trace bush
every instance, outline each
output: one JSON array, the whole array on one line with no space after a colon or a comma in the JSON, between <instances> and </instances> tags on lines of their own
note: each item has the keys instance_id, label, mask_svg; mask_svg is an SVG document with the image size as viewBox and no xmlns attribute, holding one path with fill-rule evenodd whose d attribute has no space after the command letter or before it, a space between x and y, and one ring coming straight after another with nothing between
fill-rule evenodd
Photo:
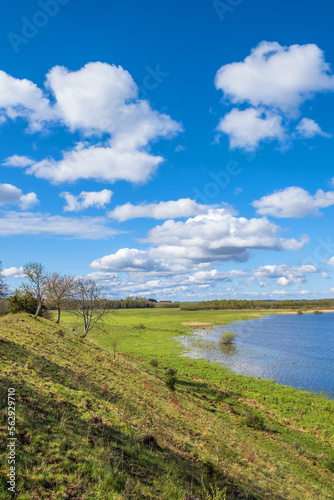
<instances>
[{"instance_id":1,"label":"bush","mask_svg":"<svg viewBox=\"0 0 334 500\"><path fill-rule=\"evenodd\" d=\"M144 324L143 323L139 323L136 327L138 329L145 329L146 328Z\"/></svg>"},{"instance_id":2,"label":"bush","mask_svg":"<svg viewBox=\"0 0 334 500\"><path fill-rule=\"evenodd\" d=\"M303 311L299 310L297 312L298 315L303 315L304 314Z\"/></svg>"},{"instance_id":3,"label":"bush","mask_svg":"<svg viewBox=\"0 0 334 500\"><path fill-rule=\"evenodd\" d=\"M158 367L159 363L157 359L155 358L154 358L150 360L149 363L152 367Z\"/></svg>"},{"instance_id":4,"label":"bush","mask_svg":"<svg viewBox=\"0 0 334 500\"><path fill-rule=\"evenodd\" d=\"M334 473L334 456L333 456L329 458L328 458L325 463L327 471L328 469L329 471Z\"/></svg>"},{"instance_id":5,"label":"bush","mask_svg":"<svg viewBox=\"0 0 334 500\"><path fill-rule=\"evenodd\" d=\"M232 333L234 332L226 331L228 332L224 332L221 336L219 343L220 346L227 346L233 344L235 337L236 339L236 334Z\"/></svg>"},{"instance_id":6,"label":"bush","mask_svg":"<svg viewBox=\"0 0 334 500\"><path fill-rule=\"evenodd\" d=\"M165 383L168 388L172 391L175 391L175 386L176 380L175 376L171 375L167 375L165 379Z\"/></svg>"},{"instance_id":7,"label":"bush","mask_svg":"<svg viewBox=\"0 0 334 500\"><path fill-rule=\"evenodd\" d=\"M4 314L8 312L8 301L6 299L2 298L0 298L0 314Z\"/></svg>"},{"instance_id":8,"label":"bush","mask_svg":"<svg viewBox=\"0 0 334 500\"><path fill-rule=\"evenodd\" d=\"M322 314L323 312L319 310L316 310L312 313L315 314Z\"/></svg>"},{"instance_id":9,"label":"bush","mask_svg":"<svg viewBox=\"0 0 334 500\"><path fill-rule=\"evenodd\" d=\"M177 370L173 369L174 368L169 368L167 371L167 375L175 376L177 374Z\"/></svg>"},{"instance_id":10,"label":"bush","mask_svg":"<svg viewBox=\"0 0 334 500\"><path fill-rule=\"evenodd\" d=\"M215 401L221 402L225 400L226 398L230 397L230 394L226 392L218 391L217 391L215 399L217 400Z\"/></svg>"},{"instance_id":11,"label":"bush","mask_svg":"<svg viewBox=\"0 0 334 500\"><path fill-rule=\"evenodd\" d=\"M265 429L265 425L264 420L261 416L250 411L248 411L245 417L244 421L247 426L257 430L263 430Z\"/></svg>"},{"instance_id":12,"label":"bush","mask_svg":"<svg viewBox=\"0 0 334 500\"><path fill-rule=\"evenodd\" d=\"M25 312L29 314L35 314L38 304L37 299L34 298L30 292L26 292L24 295L20 295L17 293L9 298L8 302L9 312L14 313Z\"/></svg>"},{"instance_id":13,"label":"bush","mask_svg":"<svg viewBox=\"0 0 334 500\"><path fill-rule=\"evenodd\" d=\"M213 476L214 474L215 469L213 463L208 459L203 459L202 463L206 471L209 476Z\"/></svg>"}]
</instances>

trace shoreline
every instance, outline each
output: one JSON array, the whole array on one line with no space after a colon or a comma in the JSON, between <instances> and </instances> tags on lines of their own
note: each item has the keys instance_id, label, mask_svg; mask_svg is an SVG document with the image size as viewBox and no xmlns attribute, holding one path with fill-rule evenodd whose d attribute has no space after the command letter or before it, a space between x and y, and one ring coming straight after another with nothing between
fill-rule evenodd
<instances>
[{"instance_id":1,"label":"shoreline","mask_svg":"<svg viewBox=\"0 0 334 500\"><path fill-rule=\"evenodd\" d=\"M276 385L282 387L288 387L299 392L304 392L317 397L324 397L329 400L334 401L334 390L331 392L320 390L318 391L304 387L296 387L287 383L280 383L273 379L240 373L234 370L229 366L222 362L216 361L212 361L206 357L203 356L204 353L199 353L198 358L193 350L194 349L188 347L183 344L183 345L189 352L180 355L193 360L199 360L201 359L206 361L213 365L218 365L237 376L245 377L249 377L255 381L258 379L265 382L270 381ZM271 314L265 314L262 316L246 319L236 319L226 324L218 324L195 322L185 322L181 324L185 326L212 327L229 327L233 328L233 323L239 322L250 321L263 317L277 315L298 315L298 311L293 311L271 311ZM194 330L190 330L186 333L193 337L197 336L200 341L200 331L196 332ZM317 310L321 313L334 313L334 310ZM309 310L307 311L303 311L303 314L314 314L314 310ZM209 331L205 332L206 328L203 328L202 332L209 333ZM190 356L193 351L196 357Z\"/></svg>"}]
</instances>

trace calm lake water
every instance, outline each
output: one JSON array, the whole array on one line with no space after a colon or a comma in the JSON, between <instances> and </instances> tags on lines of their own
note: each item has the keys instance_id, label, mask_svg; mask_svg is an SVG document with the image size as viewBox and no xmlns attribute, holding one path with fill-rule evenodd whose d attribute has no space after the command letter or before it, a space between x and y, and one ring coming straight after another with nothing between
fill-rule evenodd
<instances>
[{"instance_id":1,"label":"calm lake water","mask_svg":"<svg viewBox=\"0 0 334 500\"><path fill-rule=\"evenodd\" d=\"M193 331L195 337L186 337L182 339L183 345L191 350L186 355L192 357L202 357L214 362L220 363L237 373L261 378L274 380L278 383L317 392L324 391L329 397L334 398L334 313L326 313L317 315L312 314L296 315L275 315L251 320L235 322L227 326L218 326ZM233 331L237 336L231 350L224 352L217 345L223 331Z\"/></svg>"}]
</instances>

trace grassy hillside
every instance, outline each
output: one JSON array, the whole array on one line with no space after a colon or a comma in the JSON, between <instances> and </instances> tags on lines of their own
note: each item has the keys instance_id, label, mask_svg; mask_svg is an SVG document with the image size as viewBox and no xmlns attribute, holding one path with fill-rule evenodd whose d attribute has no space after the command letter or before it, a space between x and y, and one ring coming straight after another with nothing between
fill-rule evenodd
<instances>
[{"instance_id":1,"label":"grassy hillside","mask_svg":"<svg viewBox=\"0 0 334 500\"><path fill-rule=\"evenodd\" d=\"M80 338L77 332L72 332L72 316L64 314L64 320L71 327L59 326L47 320L35 320L26 314L10 315L0 318L0 428L1 436L0 461L0 498L10 498L7 490L7 387L15 387L17 395L17 499L183 499L187 492L200 499L244 498L253 499L333 499L334 477L333 449L334 439L334 402L272 383L235 375L215 365L178 356L181 348L174 338L190 328L181 323L194 320L194 313L178 315L175 310L154 311L121 311L109 316L104 333L93 331L92 340ZM166 387L165 379L169 368L177 369L175 393ZM210 316L210 322L227 322L234 318L226 316ZM204 322L208 312L201 311L195 320ZM247 313L243 312L238 314L238 319L247 318ZM116 361L112 351L116 345Z\"/></svg>"}]
</instances>

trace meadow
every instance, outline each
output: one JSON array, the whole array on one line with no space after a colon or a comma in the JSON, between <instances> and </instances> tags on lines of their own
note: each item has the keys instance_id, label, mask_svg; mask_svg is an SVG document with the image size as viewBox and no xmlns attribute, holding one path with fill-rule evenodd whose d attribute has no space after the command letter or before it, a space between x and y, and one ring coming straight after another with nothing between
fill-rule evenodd
<instances>
[{"instance_id":1,"label":"meadow","mask_svg":"<svg viewBox=\"0 0 334 500\"><path fill-rule=\"evenodd\" d=\"M0 498L6 498L6 450L4 446L6 431L6 391L8 387L17 387L17 435L18 439L17 498L21 500L45 498L54 499L182 499L188 494L202 500L232 498L259 499L333 499L334 476L334 402L322 396L300 391L268 381L233 374L221 366L181 356L183 348L176 338L183 335L191 335L189 323L227 324L235 320L248 319L269 313L258 311L181 311L177 309L144 309L140 310L118 310L108 313L102 326L94 330L85 338L80 337L81 329L71 313L63 313L61 325L45 319L36 320L24 313L0 317L1 391L0 425L1 439ZM165 377L172 373L176 380L174 392L167 387Z\"/></svg>"}]
</instances>

